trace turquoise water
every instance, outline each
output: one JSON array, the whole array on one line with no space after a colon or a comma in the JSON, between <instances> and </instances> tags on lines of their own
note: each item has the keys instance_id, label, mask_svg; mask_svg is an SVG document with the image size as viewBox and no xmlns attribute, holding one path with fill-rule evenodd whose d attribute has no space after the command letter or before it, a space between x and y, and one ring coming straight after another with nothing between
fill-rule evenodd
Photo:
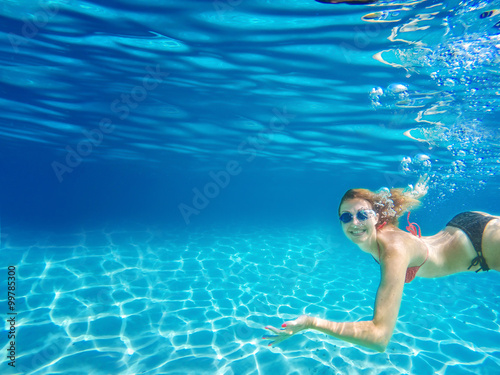
<instances>
[{"instance_id":1,"label":"turquoise water","mask_svg":"<svg viewBox=\"0 0 500 375\"><path fill-rule=\"evenodd\" d=\"M335 214L340 197L349 188L407 187L424 174L430 175L430 188L421 208L411 214L426 236L438 232L458 211L479 210L499 215L500 161L499 105L500 15L495 12L500 3L491 1L380 3L367 6L333 5L309 1L72 1L5 1L0 5L1 63L0 75L1 221L2 288L7 291L8 269L16 268L15 308L9 310L7 292L0 299L0 318L5 322L0 341L4 355L0 363L0 374L493 374L500 373L499 273L461 274L433 280L418 279L406 285L396 330L385 353L378 353L314 332L301 333L271 349L261 339L266 325L277 325L305 313L336 321L370 320L380 275L377 264L343 237ZM15 314L15 367L9 366L10 340L12 310Z\"/></svg>"},{"instance_id":2,"label":"turquoise water","mask_svg":"<svg viewBox=\"0 0 500 375\"><path fill-rule=\"evenodd\" d=\"M19 272L19 358L15 373L60 373L131 374L154 373L179 374L193 373L214 374L354 374L358 373L411 374L494 374L499 368L499 318L498 273L475 275L462 274L435 280L417 279L406 286L398 323L387 352L380 354L312 332L302 333L271 349L261 342L264 325L272 324L276 326L303 313L326 317L335 321L353 321L371 319L379 276L378 265L326 227L300 229L276 225L272 230L260 227L242 226L184 232L159 230L153 231L113 231L109 228L71 235L8 242L9 254L5 261L17 265Z\"/></svg>"}]
</instances>

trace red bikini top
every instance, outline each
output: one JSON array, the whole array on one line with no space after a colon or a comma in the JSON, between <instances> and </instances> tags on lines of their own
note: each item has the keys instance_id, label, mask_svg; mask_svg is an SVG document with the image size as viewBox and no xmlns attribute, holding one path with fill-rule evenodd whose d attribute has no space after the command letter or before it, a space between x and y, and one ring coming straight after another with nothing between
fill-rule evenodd
<instances>
[{"instance_id":1,"label":"red bikini top","mask_svg":"<svg viewBox=\"0 0 500 375\"><path fill-rule=\"evenodd\" d=\"M429 252L427 247L427 254L425 259L423 263L419 266L411 267L407 268L405 280L405 283L409 283L414 280L419 269L427 261ZM410 233L421 238L421 231L419 225L415 223L411 223L409 219L411 212L408 212L407 221L408 221L408 225L406 228ZM384 222L376 228L381 230L388 222ZM378 246L379 260L380 258L380 247ZM377 263L379 262L374 258ZM417 230L418 227L418 232Z\"/></svg>"},{"instance_id":2,"label":"red bikini top","mask_svg":"<svg viewBox=\"0 0 500 375\"><path fill-rule=\"evenodd\" d=\"M406 230L410 232L412 234L421 238L421 231L419 225L416 223L411 223L409 219L411 213L409 210L407 218L408 224L408 225L406 228ZM378 230L382 229L387 223L386 221L384 222L375 228ZM418 227L418 231L417 233L417 229Z\"/></svg>"},{"instance_id":3,"label":"red bikini top","mask_svg":"<svg viewBox=\"0 0 500 375\"><path fill-rule=\"evenodd\" d=\"M409 210L407 217L408 225L406 228L407 231L416 236L418 235L419 238L421 238L421 231L419 225L415 223L411 223L409 219L410 217L411 212ZM417 231L417 227L418 229L418 234Z\"/></svg>"}]
</instances>

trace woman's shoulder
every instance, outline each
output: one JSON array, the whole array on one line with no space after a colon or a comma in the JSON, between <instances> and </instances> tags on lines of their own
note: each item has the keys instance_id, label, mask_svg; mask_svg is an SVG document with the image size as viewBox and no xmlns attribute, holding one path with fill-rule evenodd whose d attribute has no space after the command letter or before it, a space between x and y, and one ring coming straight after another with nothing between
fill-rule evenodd
<instances>
[{"instance_id":1,"label":"woman's shoulder","mask_svg":"<svg viewBox=\"0 0 500 375\"><path fill-rule=\"evenodd\" d=\"M397 240L403 240L407 239L409 234L411 237L411 234L400 229L395 226L391 225L385 227L377 232L377 238L385 242L391 242Z\"/></svg>"},{"instance_id":2,"label":"woman's shoulder","mask_svg":"<svg viewBox=\"0 0 500 375\"><path fill-rule=\"evenodd\" d=\"M407 252L408 247L415 245L418 239L411 234L393 226L385 228L377 233L377 241L380 247L386 251L395 252Z\"/></svg>"}]
</instances>

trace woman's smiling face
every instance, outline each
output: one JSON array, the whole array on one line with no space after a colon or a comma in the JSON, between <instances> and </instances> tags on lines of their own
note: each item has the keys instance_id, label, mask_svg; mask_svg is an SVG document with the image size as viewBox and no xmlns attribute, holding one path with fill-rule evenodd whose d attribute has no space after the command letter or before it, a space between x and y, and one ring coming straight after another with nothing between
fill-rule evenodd
<instances>
[{"instance_id":1,"label":"woman's smiling face","mask_svg":"<svg viewBox=\"0 0 500 375\"><path fill-rule=\"evenodd\" d=\"M342 203L340 210L341 215L346 212L352 214L352 220L347 223L341 222L342 229L347 238L358 245L364 242L376 233L377 214L368 215L368 219L360 221L357 216L357 212L364 210L374 210L368 201L358 198L354 199L349 199Z\"/></svg>"}]
</instances>

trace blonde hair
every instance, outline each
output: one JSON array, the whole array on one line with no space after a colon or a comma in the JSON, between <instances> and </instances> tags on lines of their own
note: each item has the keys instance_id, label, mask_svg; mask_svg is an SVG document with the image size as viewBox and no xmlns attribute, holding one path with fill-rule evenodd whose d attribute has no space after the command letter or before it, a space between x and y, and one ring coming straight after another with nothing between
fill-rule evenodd
<instances>
[{"instance_id":1,"label":"blonde hair","mask_svg":"<svg viewBox=\"0 0 500 375\"><path fill-rule=\"evenodd\" d=\"M339 205L339 216L340 214L340 207L345 201L358 198L365 200L370 203L373 209L379 216L376 226L379 226L385 223L393 225L397 227L399 223L398 219L402 216L404 212L417 208L421 204L420 200L413 197L406 193L404 189L398 188L389 189L383 188L375 192L373 192L367 189L351 189L346 192L342 198Z\"/></svg>"}]
</instances>

